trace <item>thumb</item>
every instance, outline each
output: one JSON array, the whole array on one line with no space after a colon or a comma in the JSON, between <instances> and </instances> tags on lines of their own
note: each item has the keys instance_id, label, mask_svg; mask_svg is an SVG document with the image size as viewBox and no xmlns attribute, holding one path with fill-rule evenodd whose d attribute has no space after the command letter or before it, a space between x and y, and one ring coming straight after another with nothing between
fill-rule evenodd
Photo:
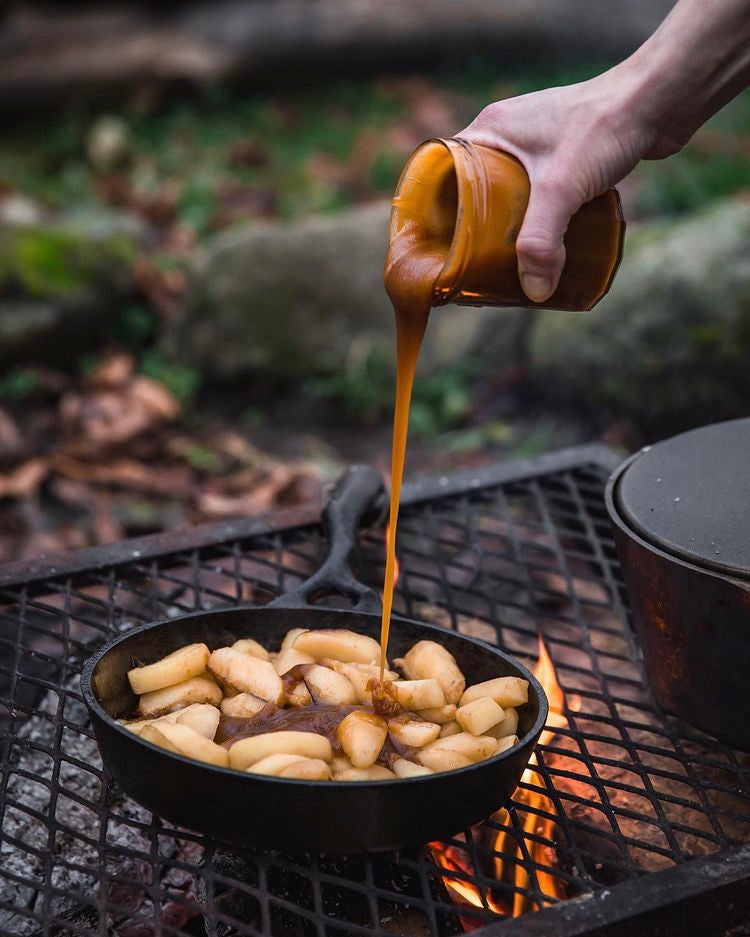
<instances>
[{"instance_id":1,"label":"thumb","mask_svg":"<svg viewBox=\"0 0 750 937\"><path fill-rule=\"evenodd\" d=\"M542 181L535 184L532 182L529 200L522 225L516 243L519 278L524 292L531 301L541 303L548 299L556 289L565 261L564 235L575 208L564 194Z\"/></svg>"}]
</instances>

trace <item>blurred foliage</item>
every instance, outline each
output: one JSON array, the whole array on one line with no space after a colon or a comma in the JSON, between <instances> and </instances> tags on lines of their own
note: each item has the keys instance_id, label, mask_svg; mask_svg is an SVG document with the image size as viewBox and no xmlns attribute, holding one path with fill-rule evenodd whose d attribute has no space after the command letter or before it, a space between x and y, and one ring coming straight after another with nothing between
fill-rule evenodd
<instances>
[{"instance_id":1,"label":"blurred foliage","mask_svg":"<svg viewBox=\"0 0 750 937\"><path fill-rule=\"evenodd\" d=\"M201 382L201 375L194 369L164 358L155 350L147 350L141 357L139 364L139 369L141 373L165 385L178 401L184 405L190 402L198 390Z\"/></svg>"},{"instance_id":2,"label":"blurred foliage","mask_svg":"<svg viewBox=\"0 0 750 937\"><path fill-rule=\"evenodd\" d=\"M156 314L151 308L144 303L131 303L118 308L113 320L112 338L129 350L136 351L147 345L155 338L158 325Z\"/></svg>"},{"instance_id":3,"label":"blurred foliage","mask_svg":"<svg viewBox=\"0 0 750 937\"><path fill-rule=\"evenodd\" d=\"M30 397L40 386L39 376L32 368L15 367L0 376L0 400L10 403L18 403Z\"/></svg>"},{"instance_id":4,"label":"blurred foliage","mask_svg":"<svg viewBox=\"0 0 750 937\"><path fill-rule=\"evenodd\" d=\"M128 133L115 169L142 197L155 196L166 179L177 188L177 212L180 219L200 234L210 230L221 201L221 180L228 180L266 192L269 213L288 217L307 211L337 209L347 202L335 188L309 171L308 160L321 154L344 163L363 129L378 131L401 114L404 106L397 93L375 85L339 82L290 94L238 95L217 87L200 100L178 100L146 114L132 108L126 115ZM71 109L57 120L39 125L35 119L0 132L0 180L9 187L37 199L50 209L80 208L85 203L97 204L101 199L103 169L93 166L86 138L96 118L92 113ZM373 170L372 184L383 191L389 190L398 166L384 154Z\"/></svg>"},{"instance_id":5,"label":"blurred foliage","mask_svg":"<svg viewBox=\"0 0 750 937\"><path fill-rule=\"evenodd\" d=\"M391 413L395 394L392 357L376 347L355 366L344 368L333 363L328 373L309 380L305 389L315 398L327 401L357 420L373 423ZM410 418L410 432L415 436L428 441L457 426L469 415L472 400L471 389L475 376L472 366L465 362L457 362L417 379L414 386Z\"/></svg>"},{"instance_id":6,"label":"blurred foliage","mask_svg":"<svg viewBox=\"0 0 750 937\"><path fill-rule=\"evenodd\" d=\"M664 161L642 162L633 173L638 185L635 200L635 208L638 214L644 216L667 215L694 211L716 199L728 196L743 189L750 189L750 94L746 91L728 104L701 129L679 155Z\"/></svg>"},{"instance_id":7,"label":"blurred foliage","mask_svg":"<svg viewBox=\"0 0 750 937\"><path fill-rule=\"evenodd\" d=\"M354 365L342 367L340 362L331 362L330 368L324 373L305 382L305 390L316 399L331 402L348 415L367 422L374 422L393 406L394 394L393 363L379 348L374 348Z\"/></svg>"},{"instance_id":8,"label":"blurred foliage","mask_svg":"<svg viewBox=\"0 0 750 937\"><path fill-rule=\"evenodd\" d=\"M434 439L446 430L456 426L467 417L470 411L472 399L470 389L473 376L471 366L466 363L458 362L449 366L445 366L415 382L410 419L410 426L413 433L427 439Z\"/></svg>"},{"instance_id":9,"label":"blurred foliage","mask_svg":"<svg viewBox=\"0 0 750 937\"><path fill-rule=\"evenodd\" d=\"M199 237L244 217L267 216L291 217L311 211L332 211L374 195L390 195L408 149L424 135L452 132L489 102L499 98L585 79L607 67L604 61L562 71L507 75L494 62L470 59L462 71L426 79L377 79L366 82L333 81L295 90L243 94L223 86L209 89L200 97L147 104L136 99L117 119L72 106L54 120L35 118L0 130L0 184L53 210L86 208L106 201L146 213L161 222L171 213ZM746 94L725 107L680 157L660 164L643 164L635 172L637 212L648 215L692 210L710 200L750 185L750 100Z\"/></svg>"},{"instance_id":10,"label":"blurred foliage","mask_svg":"<svg viewBox=\"0 0 750 937\"><path fill-rule=\"evenodd\" d=\"M635 200L636 212L641 216L688 213L697 210L716 199L729 196L738 191L750 188L750 130L746 142L747 150L744 154L716 153L709 158L694 145L668 163L643 163L637 169L640 185Z\"/></svg>"}]
</instances>

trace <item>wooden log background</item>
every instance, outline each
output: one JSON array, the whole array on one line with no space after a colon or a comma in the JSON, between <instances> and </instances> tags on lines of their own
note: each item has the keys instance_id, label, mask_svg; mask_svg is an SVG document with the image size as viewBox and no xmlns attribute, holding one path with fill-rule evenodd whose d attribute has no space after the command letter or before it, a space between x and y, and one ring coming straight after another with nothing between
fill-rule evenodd
<instances>
[{"instance_id":1,"label":"wooden log background","mask_svg":"<svg viewBox=\"0 0 750 937\"><path fill-rule=\"evenodd\" d=\"M625 56L653 30L671 6L674 0L214 0L162 3L77 2L56 4L11 0L0 7L0 110L10 111L55 104L72 96L111 98L148 84L186 83L189 87L227 77L253 81L298 82L311 75L419 68L436 63L458 63L476 51L514 66L525 65L538 71L564 63L596 59L604 61Z\"/></svg>"}]
</instances>

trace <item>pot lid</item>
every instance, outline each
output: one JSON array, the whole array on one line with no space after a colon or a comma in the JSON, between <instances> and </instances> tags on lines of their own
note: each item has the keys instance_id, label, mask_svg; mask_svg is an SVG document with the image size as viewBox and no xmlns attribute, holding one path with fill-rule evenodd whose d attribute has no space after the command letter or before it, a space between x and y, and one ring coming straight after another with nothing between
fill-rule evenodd
<instances>
[{"instance_id":1,"label":"pot lid","mask_svg":"<svg viewBox=\"0 0 750 937\"><path fill-rule=\"evenodd\" d=\"M705 426L679 435L642 450L624 472L617 487L616 499L622 515L642 537L663 550L702 566L709 566L736 577L750 577L750 418Z\"/></svg>"}]
</instances>

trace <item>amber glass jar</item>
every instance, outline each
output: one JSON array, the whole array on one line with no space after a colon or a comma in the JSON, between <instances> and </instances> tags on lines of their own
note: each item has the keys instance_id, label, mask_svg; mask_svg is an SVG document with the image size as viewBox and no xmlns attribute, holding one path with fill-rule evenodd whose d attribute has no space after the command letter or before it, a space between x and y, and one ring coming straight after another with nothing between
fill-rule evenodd
<instances>
[{"instance_id":1,"label":"amber glass jar","mask_svg":"<svg viewBox=\"0 0 750 937\"><path fill-rule=\"evenodd\" d=\"M433 305L542 306L546 308L579 311L591 309L608 291L621 258L625 225L618 193L614 188L583 206L572 219L565 237L566 263L556 291L545 303L535 304L524 295L517 272L515 243L526 209L530 188L529 179L520 161L506 153L458 138L428 140L413 153L403 170L393 200L390 222L391 242L408 227L413 244L439 256L443 266L433 285Z\"/></svg>"}]
</instances>

